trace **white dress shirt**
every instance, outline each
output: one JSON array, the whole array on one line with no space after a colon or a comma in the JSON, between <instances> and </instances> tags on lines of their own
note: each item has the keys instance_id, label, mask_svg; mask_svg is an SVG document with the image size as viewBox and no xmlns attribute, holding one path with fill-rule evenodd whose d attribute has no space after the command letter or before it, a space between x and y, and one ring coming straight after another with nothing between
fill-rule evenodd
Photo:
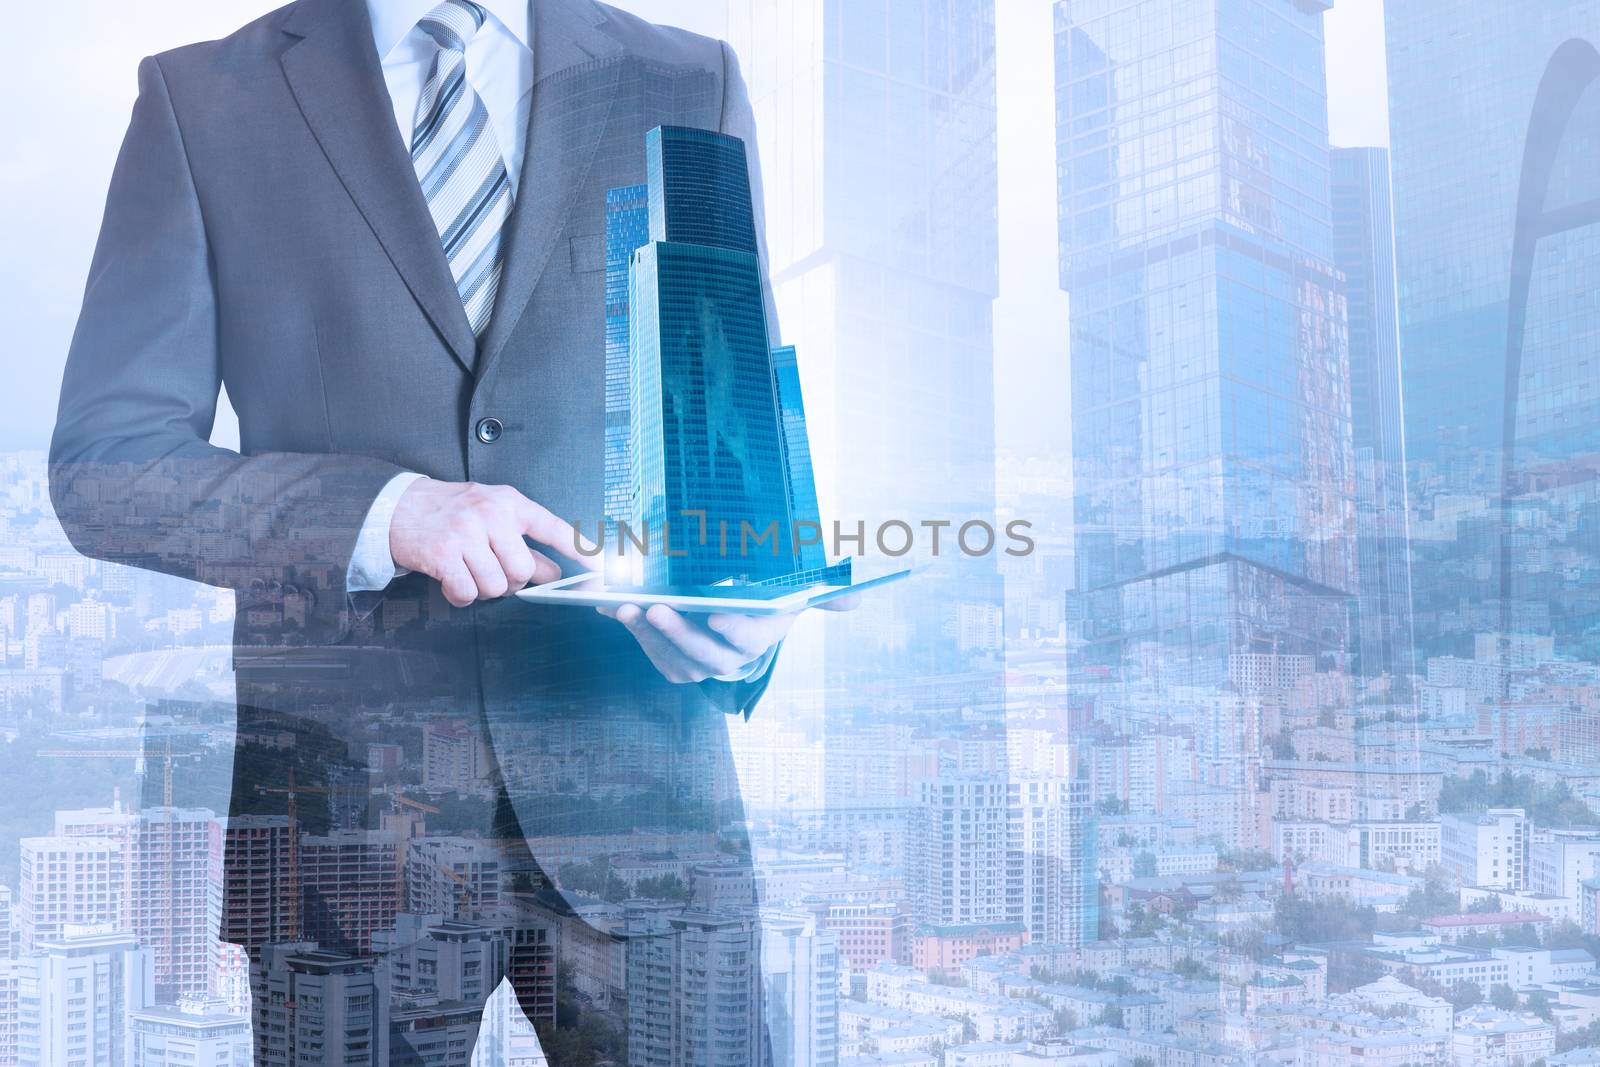
<instances>
[{"instance_id":1,"label":"white dress shirt","mask_svg":"<svg viewBox=\"0 0 1600 1067\"><path fill-rule=\"evenodd\" d=\"M534 72L531 8L528 0L476 0L489 16L466 48L466 77L484 105L505 161L514 198L517 192L525 150ZM441 0L367 0L374 39L400 134L408 149L411 144L419 100L438 50L437 42L417 25ZM366 515L347 574L347 588L354 593L384 590L399 575L389 551L389 528L398 499L420 475L409 473L396 476L385 487Z\"/></svg>"},{"instance_id":2,"label":"white dress shirt","mask_svg":"<svg viewBox=\"0 0 1600 1067\"><path fill-rule=\"evenodd\" d=\"M489 16L466 48L466 77L485 107L503 154L514 198L519 190L534 79L533 28L530 0L475 0ZM400 133L408 149L412 141L417 107L438 48L436 41L417 25L441 0L366 0L378 55ZM422 475L404 472L389 481L371 506L361 528L346 576L349 592L380 592L405 571L395 565L388 545L392 516L403 493ZM775 652L771 650L741 671L717 679L728 682L745 681L765 670Z\"/></svg>"}]
</instances>

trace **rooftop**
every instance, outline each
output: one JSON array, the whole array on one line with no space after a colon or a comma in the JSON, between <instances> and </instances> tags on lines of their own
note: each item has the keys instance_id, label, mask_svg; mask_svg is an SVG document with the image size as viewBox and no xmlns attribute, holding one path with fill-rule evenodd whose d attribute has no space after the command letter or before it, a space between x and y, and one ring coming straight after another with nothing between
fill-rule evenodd
<instances>
[{"instance_id":1,"label":"rooftop","mask_svg":"<svg viewBox=\"0 0 1600 1067\"><path fill-rule=\"evenodd\" d=\"M1422 925L1453 928L1484 925L1538 923L1547 923L1552 921L1550 917L1538 912L1525 911L1507 912L1450 914L1435 916L1421 920Z\"/></svg>"}]
</instances>

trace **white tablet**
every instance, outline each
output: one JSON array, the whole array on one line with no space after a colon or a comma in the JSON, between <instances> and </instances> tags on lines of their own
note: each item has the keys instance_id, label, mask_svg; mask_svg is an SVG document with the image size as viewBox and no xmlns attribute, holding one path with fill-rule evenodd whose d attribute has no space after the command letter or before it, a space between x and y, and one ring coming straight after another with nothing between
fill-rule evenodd
<instances>
[{"instance_id":1,"label":"white tablet","mask_svg":"<svg viewBox=\"0 0 1600 1067\"><path fill-rule=\"evenodd\" d=\"M530 603L599 607L632 604L647 607L662 604L684 613L763 615L788 614L860 591L904 579L913 572L908 568L842 585L816 584L797 587L746 585L723 585L668 587L646 587L607 583L600 573L586 573L518 591L515 596Z\"/></svg>"}]
</instances>

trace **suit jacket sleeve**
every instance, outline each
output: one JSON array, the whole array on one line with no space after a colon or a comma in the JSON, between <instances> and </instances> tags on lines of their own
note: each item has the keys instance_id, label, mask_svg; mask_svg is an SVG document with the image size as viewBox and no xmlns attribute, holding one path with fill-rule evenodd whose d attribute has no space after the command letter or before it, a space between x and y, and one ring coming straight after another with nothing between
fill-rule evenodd
<instances>
[{"instance_id":1,"label":"suit jacket sleeve","mask_svg":"<svg viewBox=\"0 0 1600 1067\"><path fill-rule=\"evenodd\" d=\"M401 468L368 457L290 453L239 454L209 444L222 377L217 332L217 297L202 210L160 61L150 57L139 67L140 93L111 181L103 223L64 377L50 460L50 489L58 515L74 547L93 558L128 563L222 587L285 590L308 596L313 612L342 618L348 609L345 575L364 516L382 488Z\"/></svg>"}]
</instances>

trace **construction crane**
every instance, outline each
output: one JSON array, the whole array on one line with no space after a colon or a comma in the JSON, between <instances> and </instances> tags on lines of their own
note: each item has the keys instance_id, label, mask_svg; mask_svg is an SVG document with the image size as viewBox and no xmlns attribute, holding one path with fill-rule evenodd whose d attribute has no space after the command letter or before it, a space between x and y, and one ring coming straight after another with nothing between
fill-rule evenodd
<instances>
[{"instance_id":1,"label":"construction crane","mask_svg":"<svg viewBox=\"0 0 1600 1067\"><path fill-rule=\"evenodd\" d=\"M471 880L467 875L456 871L437 860L432 860L432 866L457 884L458 899L456 919L464 921L473 913L471 907L475 893Z\"/></svg>"},{"instance_id":2,"label":"construction crane","mask_svg":"<svg viewBox=\"0 0 1600 1067\"><path fill-rule=\"evenodd\" d=\"M389 795L397 807L402 806L429 814L440 814L440 808L412 798L398 792L394 792Z\"/></svg>"},{"instance_id":3,"label":"construction crane","mask_svg":"<svg viewBox=\"0 0 1600 1067\"><path fill-rule=\"evenodd\" d=\"M318 795L330 795L333 791L326 787L318 786L297 786L295 770L291 767L287 773L287 785L283 787L271 787L258 784L255 788L258 793L264 795L284 795L286 799L286 812L292 833L298 825L296 797L301 794Z\"/></svg>"},{"instance_id":4,"label":"construction crane","mask_svg":"<svg viewBox=\"0 0 1600 1067\"><path fill-rule=\"evenodd\" d=\"M38 753L41 758L62 759L134 759L136 773L144 774L145 769L144 762L153 757L161 759L163 764L163 807L173 807L173 771L175 759L170 736L166 740L164 752L153 752L144 749L112 750L95 749L89 750L43 750Z\"/></svg>"}]
</instances>

